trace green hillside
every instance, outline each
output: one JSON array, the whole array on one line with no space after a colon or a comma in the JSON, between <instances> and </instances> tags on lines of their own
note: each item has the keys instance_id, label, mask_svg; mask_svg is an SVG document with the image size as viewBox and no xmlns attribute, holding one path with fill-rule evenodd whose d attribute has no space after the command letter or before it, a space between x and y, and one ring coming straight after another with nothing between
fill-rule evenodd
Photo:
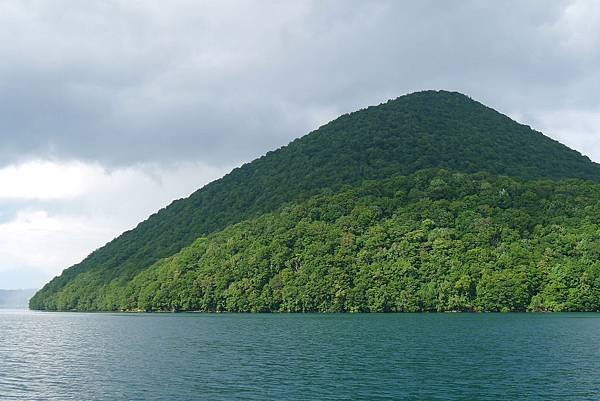
<instances>
[{"instance_id":1,"label":"green hillside","mask_svg":"<svg viewBox=\"0 0 600 401\"><path fill-rule=\"evenodd\" d=\"M237 169L197 191L188 198L177 201L90 255L82 262L66 270L37 293L29 305L36 309L74 309L85 310L130 308L132 304L119 299L121 293L147 274L157 271L156 265L139 275L162 258L170 257L198 238L224 229L229 225L275 211L288 202L301 204L315 194L334 194L347 186L359 186L364 180L381 180L430 168L442 168L465 173L483 172L529 179L547 178L553 180L575 178L600 182L600 166L574 151L461 94L441 91L427 91L404 96L386 103L343 116L282 148ZM590 181L579 186L595 188Z\"/></svg>"},{"instance_id":2,"label":"green hillside","mask_svg":"<svg viewBox=\"0 0 600 401\"><path fill-rule=\"evenodd\" d=\"M271 311L451 311L600 310L600 185L578 180L558 182L525 180L490 175L453 173L443 170L426 170L410 176L367 182L332 195L318 195L303 203L285 206L281 211L242 222L198 240L175 255L158 262L138 275L126 287L114 286L106 288L102 297L88 297L84 276L69 283L63 291L47 299L45 307L52 309L69 309L73 299L78 299L78 308L159 311L185 310L250 312Z\"/></svg>"}]
</instances>

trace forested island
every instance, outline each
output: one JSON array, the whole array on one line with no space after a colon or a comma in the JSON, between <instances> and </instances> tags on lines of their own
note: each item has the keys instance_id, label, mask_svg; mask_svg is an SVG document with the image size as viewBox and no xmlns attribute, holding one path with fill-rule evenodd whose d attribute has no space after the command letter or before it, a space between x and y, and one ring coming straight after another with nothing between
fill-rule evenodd
<instances>
[{"instance_id":1,"label":"forested island","mask_svg":"<svg viewBox=\"0 0 600 401\"><path fill-rule=\"evenodd\" d=\"M277 150L239 168L165 208L63 272L32 297L30 308L44 310L299 312L524 311L600 311L600 166L577 152L461 94L443 91L426 91L408 95L343 116Z\"/></svg>"}]
</instances>

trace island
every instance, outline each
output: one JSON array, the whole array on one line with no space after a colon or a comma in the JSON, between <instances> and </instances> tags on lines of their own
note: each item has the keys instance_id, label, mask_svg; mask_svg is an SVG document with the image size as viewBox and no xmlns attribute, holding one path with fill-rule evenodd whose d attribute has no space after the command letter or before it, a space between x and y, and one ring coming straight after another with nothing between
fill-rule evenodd
<instances>
[{"instance_id":1,"label":"island","mask_svg":"<svg viewBox=\"0 0 600 401\"><path fill-rule=\"evenodd\" d=\"M96 251L49 282L30 300L31 309L70 311L343 312L500 311L600 311L600 165L556 141L458 92L425 91L405 95L376 106L344 115L281 148L236 169L185 198L177 200Z\"/></svg>"}]
</instances>

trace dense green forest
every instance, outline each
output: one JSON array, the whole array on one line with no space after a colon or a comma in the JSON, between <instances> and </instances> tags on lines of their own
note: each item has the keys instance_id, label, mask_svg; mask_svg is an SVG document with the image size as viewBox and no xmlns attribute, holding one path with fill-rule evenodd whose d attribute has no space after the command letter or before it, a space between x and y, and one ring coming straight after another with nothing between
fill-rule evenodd
<instances>
[{"instance_id":1,"label":"dense green forest","mask_svg":"<svg viewBox=\"0 0 600 401\"><path fill-rule=\"evenodd\" d=\"M113 310L117 309L280 310L378 310L515 309L573 309L573 299L553 299L544 281L532 284L517 305L494 307L478 293L487 285L492 289L494 282L510 291L509 281L520 277L533 280L532 270L524 270L509 279L494 264L503 260L496 251L513 256L524 250L528 263L533 263L547 236L543 229L553 230L548 210L513 203L515 194L509 191L505 206L483 203L469 211L474 214L457 214L452 224L411 214L420 207L433 207L432 213L445 202L462 203L467 210L481 193L460 196L452 186L460 184L446 178L447 191L433 196L358 196L370 185L385 191L398 185L396 192L406 192L403 182L417 179L413 172L440 167L454 172L487 174L487 182L497 191L493 184L512 176L514 186L530 187L530 204L542 204L545 195L571 186L579 194L558 196L556 207L557 225L575 237L598 226L577 226L593 218L588 209L597 207L600 166L575 151L463 95L441 91L426 91L409 95L338 118L315 131L234 171L195 192L188 198L177 201L98 250L50 282L32 299L30 306L35 309ZM283 232L301 230L312 215L294 221L290 213L312 208L316 202L328 202L344 211L346 201L361 210L370 202L391 202L365 222L364 232L351 232L354 240L366 241L376 230L384 230L398 215L407 220L400 227L449 233L449 244L456 257L448 259L464 268L475 264L464 259L479 247L466 230L468 219L486 218L502 233L512 233L522 248L481 247L486 267L469 276L469 296L460 307L446 290L442 291L429 269L449 269L447 261L423 248L409 258L403 254L387 255L387 265L380 260L382 280L410 265L414 281L393 281L396 289L385 287L381 308L367 303L382 283L361 281L366 271L368 251L353 242L336 248L346 233L342 222L353 217L341 212L340 221L317 219L305 228L322 229L328 243L314 233L313 242L334 248L340 275L351 281L339 284L344 301L335 301L324 293L315 298L301 290L302 286L325 290L333 274L326 255L308 260L313 249L310 232L304 235L305 250L297 242L281 244L287 250L273 260L261 246L277 227ZM184 270L186 279L174 281L181 287L167 289L169 266L180 264L185 255L197 255L197 268ZM199 256L204 247L225 252L221 240L240 250L235 259ZM228 267L239 258L248 257L256 266L243 265L258 276L235 278L242 272ZM506 218L530 214L529 232L514 228ZM567 253L563 263L579 270L584 262ZM235 304L231 293L248 295L247 304ZM570 221L567 212L577 210L580 220ZM452 300L426 301L431 294ZM299 263L296 253L303 256L301 264L285 267L285 263ZM322 266L308 275L305 266ZM418 248L418 241L409 238L403 241ZM497 215L481 214L486 205ZM400 305L396 294L411 298ZM192 291L202 292L202 301L196 296L186 295ZM269 263L270 276L263 270L262 263ZM251 298L249 287L261 293ZM589 246L599 246L592 235ZM220 282L209 284L208 275ZM288 296L298 295L294 305ZM535 277L551 281L550 275ZM563 284L571 291L573 282ZM598 269L588 262L586 269ZM155 290L160 297L148 296ZM581 181L559 181L574 178ZM597 277L586 271L586 277Z\"/></svg>"},{"instance_id":2,"label":"dense green forest","mask_svg":"<svg viewBox=\"0 0 600 401\"><path fill-rule=\"evenodd\" d=\"M199 239L176 255L162 260L138 275L125 286L110 284L95 293L82 274L59 292L45 300L43 307L50 309L163 310L236 311L457 311L600 310L600 185L578 180L560 182L524 180L490 175L454 173L442 170L426 170L410 176L368 182L332 195L319 195L299 204L289 205L276 212L230 226L224 230Z\"/></svg>"}]
</instances>

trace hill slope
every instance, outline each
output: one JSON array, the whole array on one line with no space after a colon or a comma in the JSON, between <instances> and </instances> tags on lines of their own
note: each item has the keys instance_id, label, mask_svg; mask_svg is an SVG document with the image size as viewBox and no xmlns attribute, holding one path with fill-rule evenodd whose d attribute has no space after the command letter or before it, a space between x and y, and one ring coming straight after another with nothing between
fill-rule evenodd
<instances>
[{"instance_id":1,"label":"hill slope","mask_svg":"<svg viewBox=\"0 0 600 401\"><path fill-rule=\"evenodd\" d=\"M133 278L126 286L107 287L102 298L107 304L87 295L85 281L81 276L45 300L48 308L67 309L75 297L81 309L108 309L153 311L312 312L366 311L371 312L408 311L514 311L537 310L568 311L600 311L600 185L578 180L556 182L523 180L480 173L471 175L440 170L424 170L410 176L373 181L330 195L318 195L304 202L230 226L224 230L199 239L173 256L159 261Z\"/></svg>"},{"instance_id":2,"label":"hill slope","mask_svg":"<svg viewBox=\"0 0 600 401\"><path fill-rule=\"evenodd\" d=\"M482 174L468 175L426 169L412 176L365 182L360 186L331 195L320 195L298 205L291 205L278 212L240 223L197 241L174 256L160 261L134 278L127 287L117 292L120 310L181 310L255 312L261 311L322 312L362 311L371 312L409 311L514 311L537 310L568 311L600 311L600 184L572 180L559 182L531 181Z\"/></svg>"},{"instance_id":3,"label":"hill slope","mask_svg":"<svg viewBox=\"0 0 600 401\"><path fill-rule=\"evenodd\" d=\"M578 178L600 182L600 166L574 151L461 94L441 91L427 91L407 95L380 105L345 115L282 148L234 170L224 177L209 184L185 199L176 201L150 218L93 253L82 262L68 269L48 284L32 299L31 307L41 309L51 307L47 300L78 276L87 289L85 301L73 295L65 305L66 309L94 309L89 302L111 309L107 287L118 288L160 259L174 254L199 237L222 229L231 224L276 210L288 201L300 202L318 193L337 191L345 185L356 185L367 179L382 179L434 167L440 167L465 172L485 171L490 173L526 178L547 178L551 179Z\"/></svg>"}]
</instances>

